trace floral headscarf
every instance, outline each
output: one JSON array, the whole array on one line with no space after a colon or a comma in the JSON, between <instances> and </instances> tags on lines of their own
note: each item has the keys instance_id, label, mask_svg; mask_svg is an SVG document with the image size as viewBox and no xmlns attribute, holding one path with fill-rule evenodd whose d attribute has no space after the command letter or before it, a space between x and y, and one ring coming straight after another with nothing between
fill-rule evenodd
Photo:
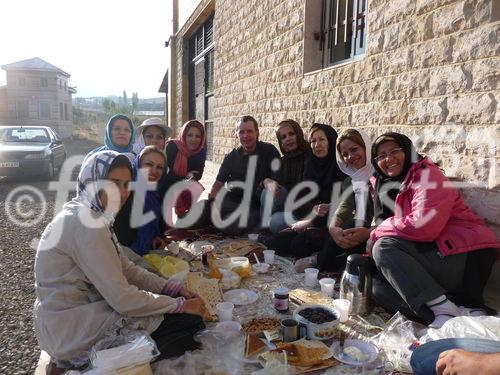
<instances>
[{"instance_id":1,"label":"floral headscarf","mask_svg":"<svg viewBox=\"0 0 500 375\"><path fill-rule=\"evenodd\" d=\"M82 165L77 180L77 194L76 199L82 203L88 206L95 212L104 213L105 209L101 201L99 194L103 187L113 161L118 157L122 157L130 162L127 156L111 150L103 150L95 153L89 156Z\"/></svg>"}]
</instances>

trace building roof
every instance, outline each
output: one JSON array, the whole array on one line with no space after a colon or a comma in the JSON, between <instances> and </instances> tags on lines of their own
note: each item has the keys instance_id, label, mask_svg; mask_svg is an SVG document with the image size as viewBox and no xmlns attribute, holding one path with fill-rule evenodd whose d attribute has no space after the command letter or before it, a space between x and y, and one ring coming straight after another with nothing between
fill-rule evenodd
<instances>
[{"instance_id":1,"label":"building roof","mask_svg":"<svg viewBox=\"0 0 500 375\"><path fill-rule=\"evenodd\" d=\"M7 71L10 70L24 70L45 71L51 71L56 72L70 78L70 75L59 68L49 63L38 57L35 57L30 59L24 60L1 66L1 68Z\"/></svg>"},{"instance_id":2,"label":"building roof","mask_svg":"<svg viewBox=\"0 0 500 375\"><path fill-rule=\"evenodd\" d=\"M158 92L161 93L167 93L168 95L168 81L169 71L168 68L164 76Z\"/></svg>"}]
</instances>

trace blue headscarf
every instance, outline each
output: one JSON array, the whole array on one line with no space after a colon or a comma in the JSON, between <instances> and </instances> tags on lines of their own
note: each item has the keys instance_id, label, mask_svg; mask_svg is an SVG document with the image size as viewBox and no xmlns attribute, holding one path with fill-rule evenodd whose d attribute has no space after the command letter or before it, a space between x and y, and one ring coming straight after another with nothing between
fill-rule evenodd
<instances>
[{"instance_id":1,"label":"blue headscarf","mask_svg":"<svg viewBox=\"0 0 500 375\"><path fill-rule=\"evenodd\" d=\"M162 236L162 226L161 198L157 187L156 191L150 190L146 191L143 211L142 213L144 214L151 211L154 215L154 219L148 223L138 228L136 239L131 243L130 248L139 255L146 255L152 248L152 244L154 239L159 236ZM140 154L134 159L133 166L133 178L136 183L135 191L136 192L146 188L147 179L140 172ZM133 208L131 213L133 216ZM159 184L161 180L157 182ZM138 195L136 194L135 199Z\"/></svg>"},{"instance_id":2,"label":"blue headscarf","mask_svg":"<svg viewBox=\"0 0 500 375\"><path fill-rule=\"evenodd\" d=\"M120 114L116 114L110 118L107 124L104 139L104 143L105 145L92 150L85 156L84 162L93 154L100 151L108 150L112 150L121 153L125 154L133 162L134 154L132 153L135 140L135 130L132 121L127 116ZM131 130L131 139L126 147L119 147L113 144L111 137L111 131L114 124L118 119L122 119L126 121L129 125Z\"/></svg>"},{"instance_id":3,"label":"blue headscarf","mask_svg":"<svg viewBox=\"0 0 500 375\"><path fill-rule=\"evenodd\" d=\"M132 122L127 116L120 114L116 114L110 118L107 124L104 138L104 142L106 149L113 150L122 153L132 152L134 141L135 143L135 130ZM131 139L126 147L119 147L114 144L111 139L111 131L114 124L118 119L126 120L131 130Z\"/></svg>"}]
</instances>

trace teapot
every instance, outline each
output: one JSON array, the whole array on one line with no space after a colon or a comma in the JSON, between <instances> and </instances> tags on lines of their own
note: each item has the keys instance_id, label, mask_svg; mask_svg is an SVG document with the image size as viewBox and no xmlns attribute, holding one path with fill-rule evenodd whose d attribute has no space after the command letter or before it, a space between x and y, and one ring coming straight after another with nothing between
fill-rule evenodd
<instances>
[{"instance_id":1,"label":"teapot","mask_svg":"<svg viewBox=\"0 0 500 375\"><path fill-rule=\"evenodd\" d=\"M340 298L349 300L351 304L350 314L359 315L367 315L370 311L370 305L372 285L372 277L370 271L369 257L359 254L350 254L347 259L346 268L342 276L340 283Z\"/></svg>"}]
</instances>

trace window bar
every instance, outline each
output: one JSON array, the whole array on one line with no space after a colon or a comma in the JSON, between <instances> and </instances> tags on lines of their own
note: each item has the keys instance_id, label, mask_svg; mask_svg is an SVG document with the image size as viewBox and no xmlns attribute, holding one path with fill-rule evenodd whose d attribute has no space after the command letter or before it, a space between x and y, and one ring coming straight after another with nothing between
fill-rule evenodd
<instances>
[{"instance_id":1,"label":"window bar","mask_svg":"<svg viewBox=\"0 0 500 375\"><path fill-rule=\"evenodd\" d=\"M334 45L337 46L338 40L338 35L339 17L339 6L340 0L337 0L335 1L336 5L336 9L335 26L335 36Z\"/></svg>"},{"instance_id":2,"label":"window bar","mask_svg":"<svg viewBox=\"0 0 500 375\"><path fill-rule=\"evenodd\" d=\"M347 39L348 19L348 8L349 0L346 0L345 14L344 23L344 43L347 43Z\"/></svg>"},{"instance_id":3,"label":"window bar","mask_svg":"<svg viewBox=\"0 0 500 375\"><path fill-rule=\"evenodd\" d=\"M358 10L359 0L354 0L353 21L353 35L352 40L353 44L351 49L352 53L351 53L353 56L356 55L357 41L358 21L358 13L357 15Z\"/></svg>"},{"instance_id":4,"label":"window bar","mask_svg":"<svg viewBox=\"0 0 500 375\"><path fill-rule=\"evenodd\" d=\"M320 51L323 51L324 47L324 41L325 43L324 37L326 30L325 24L326 24L325 20L326 16L326 1L328 0L322 0L321 20L320 33Z\"/></svg>"}]
</instances>

